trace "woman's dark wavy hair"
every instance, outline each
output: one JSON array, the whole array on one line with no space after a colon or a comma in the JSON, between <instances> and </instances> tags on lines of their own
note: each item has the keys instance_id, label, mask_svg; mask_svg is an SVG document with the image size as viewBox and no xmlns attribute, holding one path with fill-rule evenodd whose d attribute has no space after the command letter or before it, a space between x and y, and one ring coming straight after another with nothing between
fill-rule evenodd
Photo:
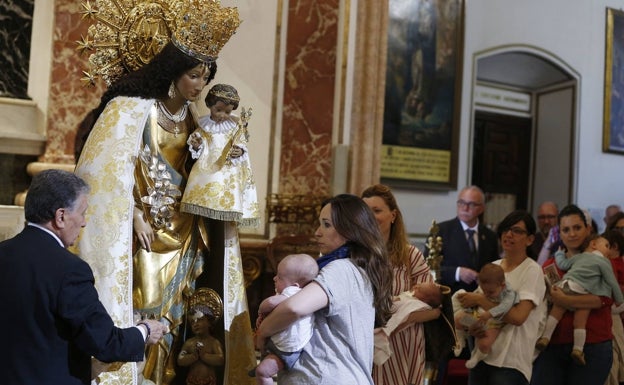
<instances>
[{"instance_id":1,"label":"woman's dark wavy hair","mask_svg":"<svg viewBox=\"0 0 624 385\"><path fill-rule=\"evenodd\" d=\"M100 104L88 114L79 125L75 141L75 156L77 161L85 142L95 123L109 101L118 96L138 97L146 99L168 99L168 92L171 82L177 80L186 72L203 62L186 54L169 42L149 63L137 70L129 73L119 79L108 88L101 98ZM215 61L206 63L210 72L208 83L214 78L217 70L217 65Z\"/></svg>"},{"instance_id":2,"label":"woman's dark wavy hair","mask_svg":"<svg viewBox=\"0 0 624 385\"><path fill-rule=\"evenodd\" d=\"M537 227L535 221L530 213L524 210L515 210L506 216L499 224L497 228L497 233L499 240L502 236L502 235L517 223L519 222L523 222L526 228L528 236L536 234ZM529 245L526 249L527 256L535 260L537 256L534 253L531 247Z\"/></svg>"},{"instance_id":3,"label":"woman's dark wavy hair","mask_svg":"<svg viewBox=\"0 0 624 385\"><path fill-rule=\"evenodd\" d=\"M392 313L391 309L392 303L392 268L388 260L385 242L373 213L363 200L355 195L341 194L325 201L322 206L331 205L331 218L334 227L338 233L347 240L346 244L350 249L350 257L356 265L365 270L372 284L374 296L373 304L376 310L375 321L376 328L385 325Z\"/></svg>"}]
</instances>

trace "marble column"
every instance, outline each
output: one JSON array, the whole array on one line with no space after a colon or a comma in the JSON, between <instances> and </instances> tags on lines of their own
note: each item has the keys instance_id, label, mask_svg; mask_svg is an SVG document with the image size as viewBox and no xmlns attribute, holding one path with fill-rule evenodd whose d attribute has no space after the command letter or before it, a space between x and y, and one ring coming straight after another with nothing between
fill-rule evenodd
<instances>
[{"instance_id":1,"label":"marble column","mask_svg":"<svg viewBox=\"0 0 624 385\"><path fill-rule=\"evenodd\" d=\"M283 115L280 168L280 194L310 194L325 195L329 193L331 168L331 157L334 93L336 78L336 45L338 30L339 0L320 0L316 1L297 0L289 2Z\"/></svg>"},{"instance_id":2,"label":"marble column","mask_svg":"<svg viewBox=\"0 0 624 385\"><path fill-rule=\"evenodd\" d=\"M388 2L376 0L363 0L358 2L357 17L357 26L355 56L353 96L354 103L352 107L351 128L351 146L349 192L358 194L371 184L378 183L380 179L380 167L382 135L383 131L384 97L385 91L388 14Z\"/></svg>"}]
</instances>

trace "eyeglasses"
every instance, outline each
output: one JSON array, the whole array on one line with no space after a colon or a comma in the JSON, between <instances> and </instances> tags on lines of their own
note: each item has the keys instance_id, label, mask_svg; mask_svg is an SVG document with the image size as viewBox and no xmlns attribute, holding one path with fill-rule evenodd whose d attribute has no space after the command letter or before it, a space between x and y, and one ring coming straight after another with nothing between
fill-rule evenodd
<instances>
[{"instance_id":1,"label":"eyeglasses","mask_svg":"<svg viewBox=\"0 0 624 385\"><path fill-rule=\"evenodd\" d=\"M514 235L527 235L528 233L528 231L520 227L514 226L509 228L508 228L501 231L501 234L504 234L510 231Z\"/></svg>"},{"instance_id":2,"label":"eyeglasses","mask_svg":"<svg viewBox=\"0 0 624 385\"><path fill-rule=\"evenodd\" d=\"M557 216L555 215L538 215L537 218L539 220L552 220L557 218Z\"/></svg>"},{"instance_id":3,"label":"eyeglasses","mask_svg":"<svg viewBox=\"0 0 624 385\"><path fill-rule=\"evenodd\" d=\"M482 205L482 203L476 202L470 202L459 199L456 203L458 208L466 207L469 209L474 209L474 208Z\"/></svg>"},{"instance_id":4,"label":"eyeglasses","mask_svg":"<svg viewBox=\"0 0 624 385\"><path fill-rule=\"evenodd\" d=\"M616 226L618 227L614 227L613 229L618 231L624 233L624 226Z\"/></svg>"}]
</instances>

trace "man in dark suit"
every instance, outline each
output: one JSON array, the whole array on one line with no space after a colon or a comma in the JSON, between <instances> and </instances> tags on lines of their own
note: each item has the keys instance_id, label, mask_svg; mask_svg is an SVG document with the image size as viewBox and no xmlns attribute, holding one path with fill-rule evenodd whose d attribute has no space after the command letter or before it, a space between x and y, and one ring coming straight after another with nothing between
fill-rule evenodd
<instances>
[{"instance_id":1,"label":"man in dark suit","mask_svg":"<svg viewBox=\"0 0 624 385\"><path fill-rule=\"evenodd\" d=\"M157 321L147 320L126 329L117 328L99 300L92 272L88 264L65 248L73 244L86 223L85 217L88 187L84 181L71 173L58 170L45 170L34 177L25 202L25 217L28 223L23 231L13 238L0 243L0 307L4 315L0 318L0 329L3 333L0 355L0 382L4 385L57 385L90 384L92 356L103 362L128 361L142 361L146 344L157 343L167 328Z\"/></svg>"},{"instance_id":2,"label":"man in dark suit","mask_svg":"<svg viewBox=\"0 0 624 385\"><path fill-rule=\"evenodd\" d=\"M535 260L537 260L545 241L549 236L551 228L557 225L558 211L558 207L555 202L545 201L539 205L537 213L537 221L538 229L535 235L534 241L530 247L533 251L529 256Z\"/></svg>"},{"instance_id":3,"label":"man in dark suit","mask_svg":"<svg viewBox=\"0 0 624 385\"><path fill-rule=\"evenodd\" d=\"M453 219L439 223L439 235L442 239L441 283L450 287L452 294L461 288L467 291L473 291L477 286L476 280L478 272L482 266L499 258L497 237L495 233L479 222L479 217L484 211L485 197L481 189L476 186L467 186L459 192L457 203L457 217Z\"/></svg>"}]
</instances>

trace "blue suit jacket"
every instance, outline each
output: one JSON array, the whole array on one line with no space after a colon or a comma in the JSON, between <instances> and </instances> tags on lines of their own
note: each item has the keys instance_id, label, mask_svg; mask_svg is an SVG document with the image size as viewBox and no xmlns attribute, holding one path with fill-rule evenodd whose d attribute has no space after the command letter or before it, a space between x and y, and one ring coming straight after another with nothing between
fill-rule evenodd
<instances>
[{"instance_id":1,"label":"blue suit jacket","mask_svg":"<svg viewBox=\"0 0 624 385\"><path fill-rule=\"evenodd\" d=\"M476 283L468 285L461 281L457 282L455 278L457 267L466 267L478 271L487 263L500 259L498 252L498 242L496 234L485 226L480 223L478 226L478 254L475 259L471 258L468 244L465 233L458 218L439 223L439 231L438 235L442 238L442 252L443 258L441 264L441 278L440 283L448 285L453 293L459 289L463 289L467 291L472 291L478 287Z\"/></svg>"},{"instance_id":2,"label":"blue suit jacket","mask_svg":"<svg viewBox=\"0 0 624 385\"><path fill-rule=\"evenodd\" d=\"M0 329L3 333L0 354L0 382L4 385L69 385L90 383L91 355L104 362L123 361L142 361L145 347L142 333L135 327L121 329L116 327L98 297L91 268L87 263L61 246L51 235L36 227L27 226L24 230L15 237L0 243L0 306L3 314L0 318Z\"/></svg>"}]
</instances>

